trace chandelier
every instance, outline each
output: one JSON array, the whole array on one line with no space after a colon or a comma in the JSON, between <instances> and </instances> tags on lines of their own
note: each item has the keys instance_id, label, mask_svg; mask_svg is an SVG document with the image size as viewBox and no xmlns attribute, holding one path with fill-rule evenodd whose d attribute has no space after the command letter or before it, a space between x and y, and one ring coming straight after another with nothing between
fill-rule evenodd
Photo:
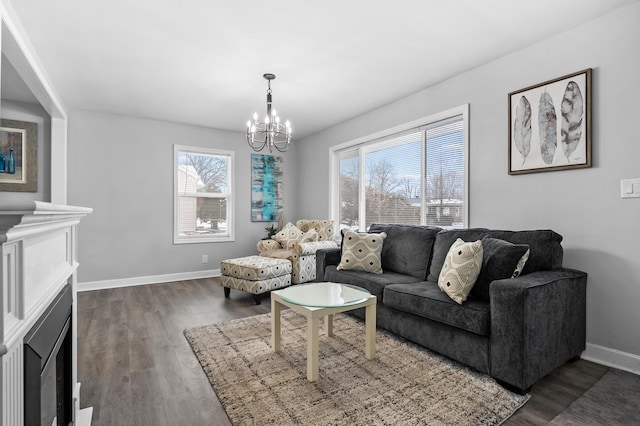
<instances>
[{"instance_id":1,"label":"chandelier","mask_svg":"<svg viewBox=\"0 0 640 426\"><path fill-rule=\"evenodd\" d=\"M274 148L281 152L285 152L291 141L291 127L289 121L284 124L280 123L280 118L277 114L276 110L272 108L272 93L270 85L272 80L277 77L273 74L267 73L262 76L268 81L267 100L267 112L263 121L258 121L258 114L254 112L253 119L247 122L247 141L249 145L254 151L259 152L268 147L271 153Z\"/></svg>"}]
</instances>

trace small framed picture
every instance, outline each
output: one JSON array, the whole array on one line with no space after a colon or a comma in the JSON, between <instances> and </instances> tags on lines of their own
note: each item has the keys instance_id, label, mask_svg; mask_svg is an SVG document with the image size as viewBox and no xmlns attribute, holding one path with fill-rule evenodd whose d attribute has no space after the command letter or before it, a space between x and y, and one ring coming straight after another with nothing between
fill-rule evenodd
<instances>
[{"instance_id":1,"label":"small framed picture","mask_svg":"<svg viewBox=\"0 0 640 426\"><path fill-rule=\"evenodd\" d=\"M591 77L591 68L508 93L508 172L510 175L591 167Z\"/></svg>"},{"instance_id":2,"label":"small framed picture","mask_svg":"<svg viewBox=\"0 0 640 426\"><path fill-rule=\"evenodd\" d=\"M2 119L0 125L0 191L11 192L37 192L37 172L38 168L37 155L37 123L26 122Z\"/></svg>"}]
</instances>

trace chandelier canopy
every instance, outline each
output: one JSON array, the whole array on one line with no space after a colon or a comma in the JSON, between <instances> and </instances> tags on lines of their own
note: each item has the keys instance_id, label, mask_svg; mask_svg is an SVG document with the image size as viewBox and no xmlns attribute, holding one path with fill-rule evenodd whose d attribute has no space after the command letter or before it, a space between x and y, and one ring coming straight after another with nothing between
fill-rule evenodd
<instances>
[{"instance_id":1,"label":"chandelier canopy","mask_svg":"<svg viewBox=\"0 0 640 426\"><path fill-rule=\"evenodd\" d=\"M256 111L253 116L253 120L247 121L247 141L249 145L254 151L259 152L268 147L271 153L274 147L277 151L286 152L291 141L291 126L288 120L285 124L280 123L280 118L277 114L276 110L272 108L272 93L270 85L272 80L276 78L275 74L267 73L262 76L268 81L267 100L267 111L263 121L258 121L258 115Z\"/></svg>"}]
</instances>

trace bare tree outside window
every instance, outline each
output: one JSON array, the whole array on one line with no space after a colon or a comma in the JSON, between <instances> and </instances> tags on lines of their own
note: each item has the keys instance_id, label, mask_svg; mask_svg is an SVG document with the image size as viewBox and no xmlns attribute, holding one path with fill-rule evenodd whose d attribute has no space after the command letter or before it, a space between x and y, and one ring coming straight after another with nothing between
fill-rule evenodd
<instances>
[{"instance_id":1,"label":"bare tree outside window","mask_svg":"<svg viewBox=\"0 0 640 426\"><path fill-rule=\"evenodd\" d=\"M449 226L456 222L461 222L461 217L460 206L462 198L461 175L459 171L448 166L443 156L441 154L438 168L434 171L437 173L428 176L427 189L427 224Z\"/></svg>"},{"instance_id":2,"label":"bare tree outside window","mask_svg":"<svg viewBox=\"0 0 640 426\"><path fill-rule=\"evenodd\" d=\"M388 217L390 208L392 208L390 201L396 196L394 192L398 185L393 165L385 159L381 161L370 165L368 172L367 197L367 205L366 222L367 228L373 223L381 223L386 222L385 218Z\"/></svg>"},{"instance_id":3,"label":"bare tree outside window","mask_svg":"<svg viewBox=\"0 0 640 426\"><path fill-rule=\"evenodd\" d=\"M202 183L202 186L198 187L198 192L224 192L227 184L228 168L228 162L227 158L216 156L187 153L185 156L185 161L187 165L191 165L195 170L198 175L199 179Z\"/></svg>"},{"instance_id":4,"label":"bare tree outside window","mask_svg":"<svg viewBox=\"0 0 640 426\"><path fill-rule=\"evenodd\" d=\"M357 228L358 224L359 208L359 181L358 177L359 173L357 157L352 157L341 160L340 187L340 224L353 229Z\"/></svg>"},{"instance_id":5,"label":"bare tree outside window","mask_svg":"<svg viewBox=\"0 0 640 426\"><path fill-rule=\"evenodd\" d=\"M231 238L229 227L229 218L230 188L231 184L230 179L231 155L210 149L195 149L190 148L182 150L177 149L176 157L177 201L177 234L174 238L181 242L186 242L186 238L199 238L214 237Z\"/></svg>"},{"instance_id":6,"label":"bare tree outside window","mask_svg":"<svg viewBox=\"0 0 640 426\"><path fill-rule=\"evenodd\" d=\"M464 227L467 208L465 204L465 184L466 180L465 161L466 140L464 136L465 115L461 114L411 131L407 131L339 152L340 173L339 178L339 224L344 227L356 227L365 232L372 223L423 224L451 227ZM358 176L361 169L366 170L366 176ZM360 208L364 204L364 218ZM426 177L421 177L424 169ZM366 179L363 186L361 179ZM362 187L365 193L359 192Z\"/></svg>"}]
</instances>

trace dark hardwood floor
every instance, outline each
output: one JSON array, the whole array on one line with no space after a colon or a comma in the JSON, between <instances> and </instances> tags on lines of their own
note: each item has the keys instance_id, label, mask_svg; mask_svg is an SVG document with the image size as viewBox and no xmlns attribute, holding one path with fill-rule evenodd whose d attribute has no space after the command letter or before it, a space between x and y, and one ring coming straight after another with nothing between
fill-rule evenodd
<instances>
[{"instance_id":1,"label":"dark hardwood floor","mask_svg":"<svg viewBox=\"0 0 640 426\"><path fill-rule=\"evenodd\" d=\"M270 300L265 294L261 305L255 305L251 295L232 290L230 299L225 299L218 279L212 278L78 293L78 377L81 384L81 405L94 407L93 425L231 425L182 333L185 328L270 312ZM532 397L525 406L507 421L505 425L544 425L565 409L607 372L607 367L583 360L565 365L535 384L531 391Z\"/></svg>"}]
</instances>

